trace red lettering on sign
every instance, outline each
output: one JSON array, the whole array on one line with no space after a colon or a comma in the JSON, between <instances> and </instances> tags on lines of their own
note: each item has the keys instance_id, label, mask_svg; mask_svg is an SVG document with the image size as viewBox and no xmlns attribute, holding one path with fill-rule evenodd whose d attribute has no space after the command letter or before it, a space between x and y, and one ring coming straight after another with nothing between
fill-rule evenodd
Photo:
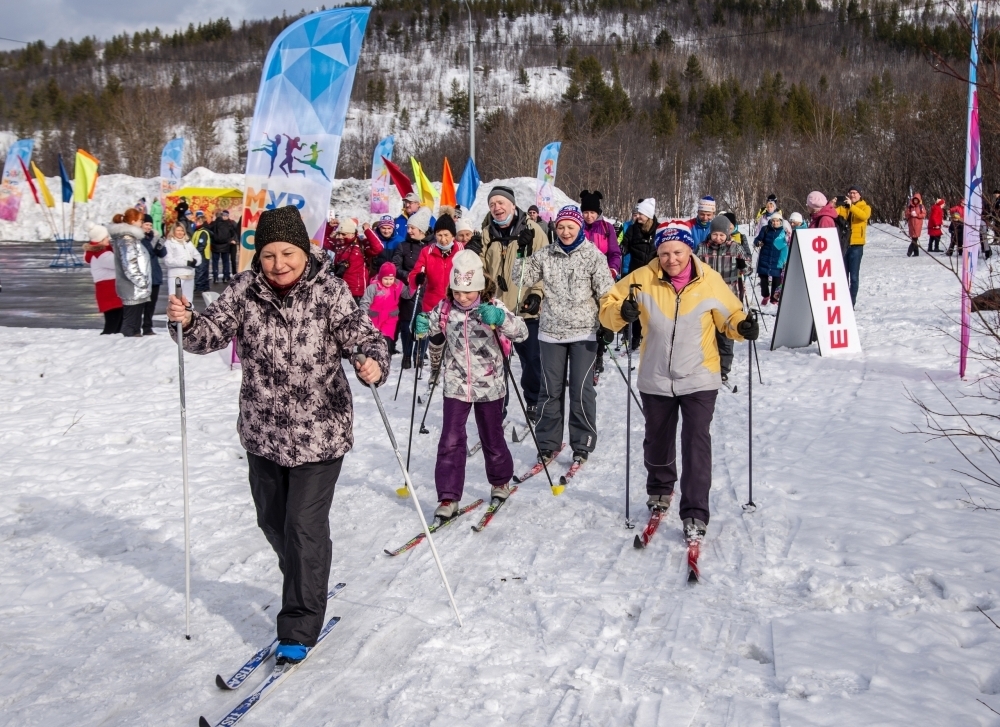
<instances>
[{"instance_id":1,"label":"red lettering on sign","mask_svg":"<svg viewBox=\"0 0 1000 727\"><path fill-rule=\"evenodd\" d=\"M824 237L820 236L814 239L812 245L814 251L818 253L822 253L826 251L828 245L827 241Z\"/></svg>"},{"instance_id":2,"label":"red lettering on sign","mask_svg":"<svg viewBox=\"0 0 1000 727\"><path fill-rule=\"evenodd\" d=\"M823 301L830 299L836 300L835 283L832 282L827 284L823 284Z\"/></svg>"},{"instance_id":3,"label":"red lettering on sign","mask_svg":"<svg viewBox=\"0 0 1000 727\"><path fill-rule=\"evenodd\" d=\"M261 209L256 212L252 212L250 208L246 207L244 210L242 222L242 226L245 228L252 226L256 226L259 217L263 209Z\"/></svg>"},{"instance_id":4,"label":"red lettering on sign","mask_svg":"<svg viewBox=\"0 0 1000 727\"><path fill-rule=\"evenodd\" d=\"M831 259L826 259L817 261L818 269L818 277L832 277L831 266Z\"/></svg>"},{"instance_id":5,"label":"red lettering on sign","mask_svg":"<svg viewBox=\"0 0 1000 727\"><path fill-rule=\"evenodd\" d=\"M848 334L846 329L830 330L831 348L844 348L848 347Z\"/></svg>"},{"instance_id":6,"label":"red lettering on sign","mask_svg":"<svg viewBox=\"0 0 1000 727\"><path fill-rule=\"evenodd\" d=\"M841 309L839 305L834 307L828 307L827 309L828 325L841 324Z\"/></svg>"}]
</instances>

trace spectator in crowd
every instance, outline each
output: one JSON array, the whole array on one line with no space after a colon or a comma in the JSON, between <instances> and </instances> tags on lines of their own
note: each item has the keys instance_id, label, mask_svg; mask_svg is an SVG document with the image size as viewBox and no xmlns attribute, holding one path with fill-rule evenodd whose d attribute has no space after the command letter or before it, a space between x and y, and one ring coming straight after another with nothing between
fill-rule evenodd
<instances>
[{"instance_id":1,"label":"spectator in crowd","mask_svg":"<svg viewBox=\"0 0 1000 727\"><path fill-rule=\"evenodd\" d=\"M155 310L159 292L163 277L159 259L165 257L167 253L163 238L155 232L152 217L147 214L143 218L142 228L143 234L142 243L150 258L151 274L151 293L150 298L143 307L142 335L148 336L154 335L152 320Z\"/></svg>"},{"instance_id":2,"label":"spectator in crowd","mask_svg":"<svg viewBox=\"0 0 1000 727\"><path fill-rule=\"evenodd\" d=\"M115 257L116 291L123 304L121 333L126 337L140 337L142 333L142 323L144 306L151 296L151 266L150 257L143 245L142 214L134 208L130 208L123 214L116 214L113 219L113 224L108 228Z\"/></svg>"},{"instance_id":3,"label":"spectator in crowd","mask_svg":"<svg viewBox=\"0 0 1000 727\"><path fill-rule=\"evenodd\" d=\"M122 319L122 302L116 291L115 257L107 227L94 224L89 229L89 242L84 244L85 262L89 264L95 287L95 294L98 310L104 315L104 327L101 335L116 334L121 331Z\"/></svg>"}]
</instances>

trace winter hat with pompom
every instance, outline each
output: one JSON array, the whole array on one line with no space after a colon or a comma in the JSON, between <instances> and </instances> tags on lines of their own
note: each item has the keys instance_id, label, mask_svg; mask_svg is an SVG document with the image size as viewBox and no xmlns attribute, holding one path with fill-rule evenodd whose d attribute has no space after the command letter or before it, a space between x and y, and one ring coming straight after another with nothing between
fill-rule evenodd
<instances>
[{"instance_id":1,"label":"winter hat with pompom","mask_svg":"<svg viewBox=\"0 0 1000 727\"><path fill-rule=\"evenodd\" d=\"M661 223L657 228L655 239L655 243L657 248L662 244L673 241L677 241L682 242L694 250L696 245L689 229L685 226L677 224L675 220Z\"/></svg>"},{"instance_id":2,"label":"winter hat with pompom","mask_svg":"<svg viewBox=\"0 0 1000 727\"><path fill-rule=\"evenodd\" d=\"M88 230L89 238L91 242L101 242L109 238L109 233L106 227L95 223L90 226Z\"/></svg>"},{"instance_id":3,"label":"winter hat with pompom","mask_svg":"<svg viewBox=\"0 0 1000 727\"><path fill-rule=\"evenodd\" d=\"M431 213L427 207L421 207L407 219L407 226L416 228L424 232L428 231L430 227Z\"/></svg>"},{"instance_id":4,"label":"winter hat with pompom","mask_svg":"<svg viewBox=\"0 0 1000 727\"><path fill-rule=\"evenodd\" d=\"M713 214L716 212L716 202L712 196L706 195L699 200L697 208L697 212L709 212Z\"/></svg>"},{"instance_id":5,"label":"winter hat with pompom","mask_svg":"<svg viewBox=\"0 0 1000 727\"><path fill-rule=\"evenodd\" d=\"M580 209L573 205L568 205L561 208L556 216L555 223L557 225L562 221L571 221L578 225L581 229L584 225L584 221Z\"/></svg>"},{"instance_id":6,"label":"winter hat with pompom","mask_svg":"<svg viewBox=\"0 0 1000 727\"><path fill-rule=\"evenodd\" d=\"M388 226L395 227L395 221L393 217L387 214L381 216L378 221L377 226L380 227L384 226Z\"/></svg>"},{"instance_id":7,"label":"winter hat with pompom","mask_svg":"<svg viewBox=\"0 0 1000 727\"><path fill-rule=\"evenodd\" d=\"M806 204L807 207L813 210L820 210L828 204L828 199L821 191L812 191L807 195Z\"/></svg>"},{"instance_id":8,"label":"winter hat with pompom","mask_svg":"<svg viewBox=\"0 0 1000 727\"><path fill-rule=\"evenodd\" d=\"M464 217L460 217L459 219L455 221L456 234L463 231L474 232L474 230L470 222Z\"/></svg>"},{"instance_id":9,"label":"winter hat with pompom","mask_svg":"<svg viewBox=\"0 0 1000 727\"><path fill-rule=\"evenodd\" d=\"M435 233L442 231L448 231L454 236L457 234L456 225L452 216L448 214L441 214L437 219L434 228Z\"/></svg>"},{"instance_id":10,"label":"winter hat with pompom","mask_svg":"<svg viewBox=\"0 0 1000 727\"><path fill-rule=\"evenodd\" d=\"M486 285L482 261L478 254L470 250L460 250L453 258L449 287L454 291L463 292L475 292L482 291Z\"/></svg>"},{"instance_id":11,"label":"winter hat with pompom","mask_svg":"<svg viewBox=\"0 0 1000 727\"><path fill-rule=\"evenodd\" d=\"M637 213L645 216L650 219L654 219L656 211L656 202L655 198L647 198L642 200L637 204L636 209Z\"/></svg>"}]
</instances>

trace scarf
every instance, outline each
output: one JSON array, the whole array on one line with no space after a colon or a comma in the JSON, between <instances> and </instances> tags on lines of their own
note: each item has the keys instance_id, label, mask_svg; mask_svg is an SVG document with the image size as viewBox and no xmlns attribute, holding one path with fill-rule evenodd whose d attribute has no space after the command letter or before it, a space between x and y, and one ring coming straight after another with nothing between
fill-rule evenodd
<instances>
[{"instance_id":1,"label":"scarf","mask_svg":"<svg viewBox=\"0 0 1000 727\"><path fill-rule=\"evenodd\" d=\"M464 306L458 303L456 299L452 298L452 303L460 310L467 313L476 308L480 305L482 296L478 295L468 306Z\"/></svg>"},{"instance_id":2,"label":"scarf","mask_svg":"<svg viewBox=\"0 0 1000 727\"><path fill-rule=\"evenodd\" d=\"M576 239L568 245L564 244L560 238L559 243L564 252L570 254L580 246L586 239L583 228L581 228Z\"/></svg>"}]
</instances>

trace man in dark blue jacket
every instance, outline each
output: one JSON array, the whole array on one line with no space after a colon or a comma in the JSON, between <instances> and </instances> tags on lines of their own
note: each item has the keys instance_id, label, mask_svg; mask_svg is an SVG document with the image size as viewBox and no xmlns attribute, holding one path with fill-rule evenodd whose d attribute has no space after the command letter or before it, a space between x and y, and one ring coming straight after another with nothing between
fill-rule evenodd
<instances>
[{"instance_id":1,"label":"man in dark blue jacket","mask_svg":"<svg viewBox=\"0 0 1000 727\"><path fill-rule=\"evenodd\" d=\"M163 280L163 275L158 259L166 256L167 252L163 238L154 233L153 224L153 219L151 215L146 214L143 219L142 228L144 235L142 243L149 254L151 265L151 274L152 292L149 301L144 304L142 322L142 335L154 335L152 324L152 318L154 314L159 290Z\"/></svg>"}]
</instances>

